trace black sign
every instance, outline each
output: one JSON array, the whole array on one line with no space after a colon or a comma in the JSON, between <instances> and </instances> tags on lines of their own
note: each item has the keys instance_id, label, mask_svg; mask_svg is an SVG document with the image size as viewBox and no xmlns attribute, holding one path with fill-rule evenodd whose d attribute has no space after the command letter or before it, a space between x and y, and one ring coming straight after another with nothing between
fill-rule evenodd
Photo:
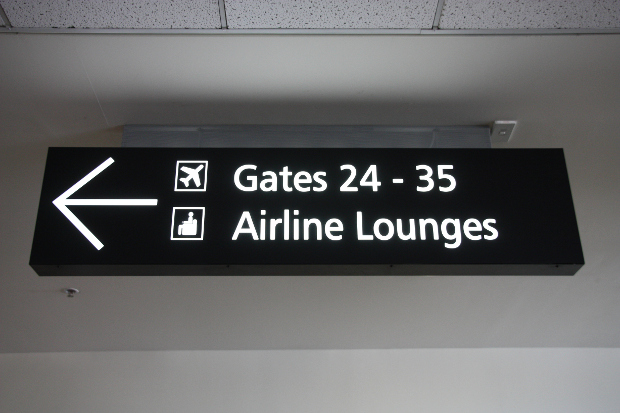
<instances>
[{"instance_id":1,"label":"black sign","mask_svg":"<svg viewBox=\"0 0 620 413\"><path fill-rule=\"evenodd\" d=\"M38 275L339 274L524 274L573 275L584 262L562 149L288 149L50 148L48 156L30 262Z\"/></svg>"}]
</instances>

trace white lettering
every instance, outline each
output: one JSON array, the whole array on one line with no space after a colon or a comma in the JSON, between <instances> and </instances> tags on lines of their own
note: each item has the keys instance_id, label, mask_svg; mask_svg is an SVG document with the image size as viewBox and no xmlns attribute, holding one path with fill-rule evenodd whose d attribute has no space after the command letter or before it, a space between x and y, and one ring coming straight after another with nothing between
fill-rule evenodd
<instances>
[{"instance_id":1,"label":"white lettering","mask_svg":"<svg viewBox=\"0 0 620 413\"><path fill-rule=\"evenodd\" d=\"M302 186L302 184L309 184L312 182L312 178L308 172L302 171L295 174L294 179L294 188L301 192L306 192L310 191L310 187L305 186L307 187Z\"/></svg>"},{"instance_id":2,"label":"white lettering","mask_svg":"<svg viewBox=\"0 0 620 413\"><path fill-rule=\"evenodd\" d=\"M283 219L270 219L270 240L275 240L276 238L276 227L278 224L282 224Z\"/></svg>"},{"instance_id":3,"label":"white lettering","mask_svg":"<svg viewBox=\"0 0 620 413\"><path fill-rule=\"evenodd\" d=\"M283 226L284 236L284 240L289 240L289 223L290 219L289 215L289 211L290 210L286 209L284 211L284 221Z\"/></svg>"},{"instance_id":4,"label":"white lettering","mask_svg":"<svg viewBox=\"0 0 620 413\"><path fill-rule=\"evenodd\" d=\"M293 237L294 240L299 240L299 219L295 218L294 220ZM294 210L294 216L298 216L299 214L299 210Z\"/></svg>"},{"instance_id":5,"label":"white lettering","mask_svg":"<svg viewBox=\"0 0 620 413\"><path fill-rule=\"evenodd\" d=\"M255 229L250 213L247 211L243 211L242 215L235 231L232 237L232 240L237 240L239 234L246 233L251 234L253 240L258 240L258 236ZM245 223L247 223L247 228L243 228Z\"/></svg>"},{"instance_id":6,"label":"white lettering","mask_svg":"<svg viewBox=\"0 0 620 413\"><path fill-rule=\"evenodd\" d=\"M260 222L260 240L265 240L265 219L261 219ZM264 216L266 215L266 210L261 210L261 215Z\"/></svg>"},{"instance_id":7,"label":"white lettering","mask_svg":"<svg viewBox=\"0 0 620 413\"><path fill-rule=\"evenodd\" d=\"M388 240L392 238L394 234L394 227L393 223L389 220L384 218L379 218L381 219L376 220L374 224L373 229L374 234L378 239L383 241ZM383 235L380 231L380 228L382 224L387 226L388 229L387 234Z\"/></svg>"},{"instance_id":8,"label":"white lettering","mask_svg":"<svg viewBox=\"0 0 620 413\"><path fill-rule=\"evenodd\" d=\"M448 243L444 243L444 247L452 249L457 248L461 243L461 230L460 223L459 219L451 219L449 218L442 221L441 228L441 232L444 238L448 240L452 240L455 242L451 244ZM447 229L448 225L452 225L454 229L454 233L449 233Z\"/></svg>"},{"instance_id":9,"label":"white lettering","mask_svg":"<svg viewBox=\"0 0 620 413\"><path fill-rule=\"evenodd\" d=\"M403 231L402 224L403 224L401 219L397 219L397 231L398 237L402 240L415 240L416 238L415 221L414 219L409 219L409 223L410 233L407 235L403 233Z\"/></svg>"},{"instance_id":10,"label":"white lettering","mask_svg":"<svg viewBox=\"0 0 620 413\"><path fill-rule=\"evenodd\" d=\"M320 185L319 187L313 187L313 191L320 192L324 191L327 187L327 183L321 178L321 176L325 177L326 176L326 172L315 172L313 176L314 181Z\"/></svg>"},{"instance_id":11,"label":"white lettering","mask_svg":"<svg viewBox=\"0 0 620 413\"><path fill-rule=\"evenodd\" d=\"M304 228L304 240L309 240L310 225L313 224L316 226L316 232L317 240L321 240L322 238L322 226L321 221L315 218L311 218L313 219L305 219L303 220Z\"/></svg>"},{"instance_id":12,"label":"white lettering","mask_svg":"<svg viewBox=\"0 0 620 413\"><path fill-rule=\"evenodd\" d=\"M289 185L288 179L291 175L292 177L292 172L289 172L288 167L284 166L281 172L279 172L279 175L282 176L283 180L283 187L286 192L290 192L293 190L292 189Z\"/></svg>"},{"instance_id":13,"label":"white lettering","mask_svg":"<svg viewBox=\"0 0 620 413\"><path fill-rule=\"evenodd\" d=\"M237 169L234 175L234 182L238 189L245 191L257 191L257 180L256 176L250 176L246 179L252 184L249 186L245 186L241 184L240 179L240 174L245 170L249 169L256 170L257 167L254 165L243 165Z\"/></svg>"},{"instance_id":14,"label":"white lettering","mask_svg":"<svg viewBox=\"0 0 620 413\"><path fill-rule=\"evenodd\" d=\"M393 239L396 234L401 241L416 240L416 233L419 229L420 240L427 240L427 226L430 225L432 233L428 236L435 240L439 240L441 236L445 240L444 244L445 248L454 249L460 247L464 239L475 241L483 239L488 240L495 240L500 235L495 227L496 219L487 219L482 222L473 218L464 220L461 226L461 219L451 218L443 219L440 224L434 218L418 219L418 228L416 228L416 219L409 219L408 228L404 228L406 224L400 218L393 221L387 218L379 218L374 221L371 233L364 233L363 211L356 211L357 241L371 241L375 239L386 241ZM273 217L267 217L267 210L260 210L260 227L256 229L250 211L243 211L232 237L235 241L243 234L249 234L253 240L278 239L286 241L291 240L308 240L312 239L323 240L323 233L327 239L333 241L338 241L343 239L344 226L342 220L335 218L331 218L324 222L318 218L310 218L300 219L300 210L292 210L293 219L291 220L291 210L284 209L281 216ZM479 234L483 229L487 233Z\"/></svg>"},{"instance_id":15,"label":"white lettering","mask_svg":"<svg viewBox=\"0 0 620 413\"><path fill-rule=\"evenodd\" d=\"M257 165L243 165L236 170L234 177L234 182L237 188L243 191L255 191L259 189L264 192L277 192L279 184L278 181L280 176L282 180L282 187L284 191L289 192L296 190L300 192L311 192L309 191L321 192L326 190L327 184L325 180L326 172L320 171L313 174L306 171L300 171L295 174L289 170L288 166L284 166L280 172L266 171L262 172L262 177L259 184L257 175L253 174L243 174L247 170L257 170Z\"/></svg>"},{"instance_id":16,"label":"white lettering","mask_svg":"<svg viewBox=\"0 0 620 413\"><path fill-rule=\"evenodd\" d=\"M480 235L473 235L472 232L478 232L482 230L482 227L480 222L476 219L468 219L464 222L463 227L463 231L466 237L471 240L479 240L483 237Z\"/></svg>"},{"instance_id":17,"label":"white lettering","mask_svg":"<svg viewBox=\"0 0 620 413\"><path fill-rule=\"evenodd\" d=\"M494 240L498 238L498 232L495 228L490 226L491 223L495 224L497 220L493 219L487 219L483 221L483 224L484 228L490 232L490 235L484 235L485 240Z\"/></svg>"},{"instance_id":18,"label":"white lettering","mask_svg":"<svg viewBox=\"0 0 620 413\"><path fill-rule=\"evenodd\" d=\"M357 236L358 240L372 240L374 239L372 235L364 235L363 232L362 212L358 211L357 214Z\"/></svg>"},{"instance_id":19,"label":"white lettering","mask_svg":"<svg viewBox=\"0 0 620 413\"><path fill-rule=\"evenodd\" d=\"M433 219L419 219L420 231L420 236L421 240L426 240L426 224L431 224L431 226L433 230L433 237L436 241L437 240L439 239L437 222Z\"/></svg>"},{"instance_id":20,"label":"white lettering","mask_svg":"<svg viewBox=\"0 0 620 413\"><path fill-rule=\"evenodd\" d=\"M267 178L263 179L260 184L260 186L261 190L266 192L269 191L277 191L277 176L274 172L270 171L266 171L261 175L269 178ZM255 179L257 178L253 177L251 177Z\"/></svg>"},{"instance_id":21,"label":"white lettering","mask_svg":"<svg viewBox=\"0 0 620 413\"><path fill-rule=\"evenodd\" d=\"M339 232L343 232L343 226L342 222L338 219L332 218L327 221L325 225L325 234L328 239L333 240L340 240L342 239L342 235L334 235L331 233L335 231Z\"/></svg>"}]
</instances>

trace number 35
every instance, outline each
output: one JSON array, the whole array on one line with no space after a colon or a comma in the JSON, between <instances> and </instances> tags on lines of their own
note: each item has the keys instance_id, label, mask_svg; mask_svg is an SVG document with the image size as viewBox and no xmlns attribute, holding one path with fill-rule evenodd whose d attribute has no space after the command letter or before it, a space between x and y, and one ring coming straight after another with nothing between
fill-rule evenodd
<instances>
[{"instance_id":1,"label":"number 35","mask_svg":"<svg viewBox=\"0 0 620 413\"><path fill-rule=\"evenodd\" d=\"M437 179L440 180L444 179L449 182L449 186L440 186L438 187L441 192L449 192L453 190L456 186L456 182L455 178L451 175L444 172L444 171L449 169L453 169L453 165L437 165ZM424 170L426 174L419 176L420 180L428 182L426 186L417 186L416 188L418 192L427 192L433 189L435 184L434 180L432 178L433 172L432 168L427 165L417 165L415 170Z\"/></svg>"}]
</instances>

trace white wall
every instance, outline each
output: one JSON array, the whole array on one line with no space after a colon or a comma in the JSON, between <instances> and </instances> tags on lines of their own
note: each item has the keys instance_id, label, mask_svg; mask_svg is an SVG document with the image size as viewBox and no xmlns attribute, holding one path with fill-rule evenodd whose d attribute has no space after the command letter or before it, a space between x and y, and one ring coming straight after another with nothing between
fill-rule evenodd
<instances>
[{"instance_id":1,"label":"white wall","mask_svg":"<svg viewBox=\"0 0 620 413\"><path fill-rule=\"evenodd\" d=\"M0 412L81 412L251 412L255 413L294 412L460 412L492 413L509 412L617 412L620 407L620 349L418 349L414 350L326 350L236 351L112 352L0 354Z\"/></svg>"}]
</instances>

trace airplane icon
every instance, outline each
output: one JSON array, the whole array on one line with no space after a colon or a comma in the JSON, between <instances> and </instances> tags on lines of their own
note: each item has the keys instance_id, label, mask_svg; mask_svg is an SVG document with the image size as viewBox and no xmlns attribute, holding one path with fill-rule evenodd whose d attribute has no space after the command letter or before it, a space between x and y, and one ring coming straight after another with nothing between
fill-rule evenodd
<instances>
[{"instance_id":1,"label":"airplane icon","mask_svg":"<svg viewBox=\"0 0 620 413\"><path fill-rule=\"evenodd\" d=\"M186 189L189 185L189 181L193 179L196 187L200 187L201 183L199 173L204 167L204 164L200 164L197 168L181 167L180 169L188 175L184 178L178 179L185 184Z\"/></svg>"},{"instance_id":2,"label":"airplane icon","mask_svg":"<svg viewBox=\"0 0 620 413\"><path fill-rule=\"evenodd\" d=\"M176 172L174 188L175 191L196 192L205 192L207 184L207 175L208 161L204 160L178 160L176 166Z\"/></svg>"}]
</instances>

